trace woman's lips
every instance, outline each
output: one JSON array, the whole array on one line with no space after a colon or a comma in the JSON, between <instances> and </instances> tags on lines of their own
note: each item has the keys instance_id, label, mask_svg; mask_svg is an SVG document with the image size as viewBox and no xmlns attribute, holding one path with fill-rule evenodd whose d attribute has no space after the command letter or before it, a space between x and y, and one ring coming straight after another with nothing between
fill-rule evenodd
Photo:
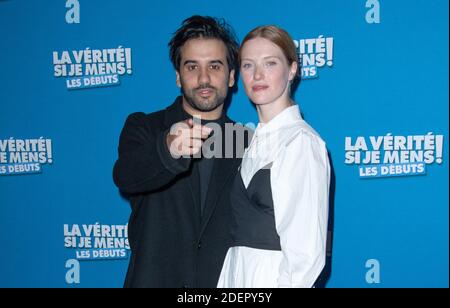
<instances>
[{"instance_id":1,"label":"woman's lips","mask_svg":"<svg viewBox=\"0 0 450 308\"><path fill-rule=\"evenodd\" d=\"M259 85L257 86L253 86L252 89L254 92L258 92L266 90L269 87L265 85Z\"/></svg>"}]
</instances>

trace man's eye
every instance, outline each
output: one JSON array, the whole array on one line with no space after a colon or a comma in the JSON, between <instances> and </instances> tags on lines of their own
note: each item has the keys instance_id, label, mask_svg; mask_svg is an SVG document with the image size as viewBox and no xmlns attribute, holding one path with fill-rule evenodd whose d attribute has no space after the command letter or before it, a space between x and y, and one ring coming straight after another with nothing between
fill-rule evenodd
<instances>
[{"instance_id":1,"label":"man's eye","mask_svg":"<svg viewBox=\"0 0 450 308\"><path fill-rule=\"evenodd\" d=\"M220 65L218 64L214 64L209 67L213 70L219 70L220 69Z\"/></svg>"},{"instance_id":2,"label":"man's eye","mask_svg":"<svg viewBox=\"0 0 450 308\"><path fill-rule=\"evenodd\" d=\"M192 71L196 69L197 69L197 65L188 65L187 67L188 71Z\"/></svg>"}]
</instances>

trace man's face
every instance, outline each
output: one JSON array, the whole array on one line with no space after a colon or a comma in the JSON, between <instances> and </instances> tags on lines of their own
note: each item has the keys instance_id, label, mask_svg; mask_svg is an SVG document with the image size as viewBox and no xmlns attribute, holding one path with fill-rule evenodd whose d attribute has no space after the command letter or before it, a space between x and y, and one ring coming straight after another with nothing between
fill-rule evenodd
<instances>
[{"instance_id":1,"label":"man's face","mask_svg":"<svg viewBox=\"0 0 450 308\"><path fill-rule=\"evenodd\" d=\"M177 84L182 90L185 101L193 108L202 112L208 112L216 109L223 104L228 92L228 87L234 86L234 69L230 73L227 61L227 49L225 45L222 41L215 39L207 39L200 38L188 40L181 48L181 54L180 69L176 72Z\"/></svg>"}]
</instances>

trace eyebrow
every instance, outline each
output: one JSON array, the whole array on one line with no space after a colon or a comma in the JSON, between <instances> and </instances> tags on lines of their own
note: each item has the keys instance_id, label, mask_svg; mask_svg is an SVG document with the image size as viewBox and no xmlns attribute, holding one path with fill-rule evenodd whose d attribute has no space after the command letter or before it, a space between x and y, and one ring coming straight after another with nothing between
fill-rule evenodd
<instances>
[{"instance_id":1,"label":"eyebrow","mask_svg":"<svg viewBox=\"0 0 450 308\"><path fill-rule=\"evenodd\" d=\"M281 58L277 56L267 56L262 58L265 60L272 58L275 58L279 60L281 60ZM242 61L246 60L249 61L253 61L253 59L249 58L242 58Z\"/></svg>"},{"instance_id":2,"label":"eyebrow","mask_svg":"<svg viewBox=\"0 0 450 308\"><path fill-rule=\"evenodd\" d=\"M208 62L211 64L219 64L224 65L224 63L220 60L215 60Z\"/></svg>"},{"instance_id":3,"label":"eyebrow","mask_svg":"<svg viewBox=\"0 0 450 308\"><path fill-rule=\"evenodd\" d=\"M198 64L198 61L192 60L186 60L185 62L184 60L183 66L190 64ZM211 60L213 61L209 61L208 64L219 64L224 65L223 61L221 60Z\"/></svg>"},{"instance_id":4,"label":"eyebrow","mask_svg":"<svg viewBox=\"0 0 450 308\"><path fill-rule=\"evenodd\" d=\"M186 60L185 62L184 60L183 66L190 64L197 64L197 61L191 60Z\"/></svg>"}]
</instances>

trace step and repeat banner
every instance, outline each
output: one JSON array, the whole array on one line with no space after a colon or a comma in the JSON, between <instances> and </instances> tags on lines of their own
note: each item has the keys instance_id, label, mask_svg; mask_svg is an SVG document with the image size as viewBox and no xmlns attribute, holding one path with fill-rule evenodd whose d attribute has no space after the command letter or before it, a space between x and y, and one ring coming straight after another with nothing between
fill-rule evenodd
<instances>
[{"instance_id":1,"label":"step and repeat banner","mask_svg":"<svg viewBox=\"0 0 450 308\"><path fill-rule=\"evenodd\" d=\"M303 65L301 82L294 96L305 118L326 141L333 167L329 244L326 287L448 287L449 276L448 149L449 65L448 0L288 0L284 1L268 0L212 1L202 0L116 1L96 0L1 0L0 6L0 287L122 287L130 254L127 230L130 207L112 182L112 169L117 156L118 139L126 117L136 111L151 112L165 108L179 95L173 68L169 60L167 43L183 19L196 14L223 18L232 25L240 41L253 27L273 23L287 30L295 41ZM243 124L256 124L257 116L240 83L228 110L229 117Z\"/></svg>"}]
</instances>

